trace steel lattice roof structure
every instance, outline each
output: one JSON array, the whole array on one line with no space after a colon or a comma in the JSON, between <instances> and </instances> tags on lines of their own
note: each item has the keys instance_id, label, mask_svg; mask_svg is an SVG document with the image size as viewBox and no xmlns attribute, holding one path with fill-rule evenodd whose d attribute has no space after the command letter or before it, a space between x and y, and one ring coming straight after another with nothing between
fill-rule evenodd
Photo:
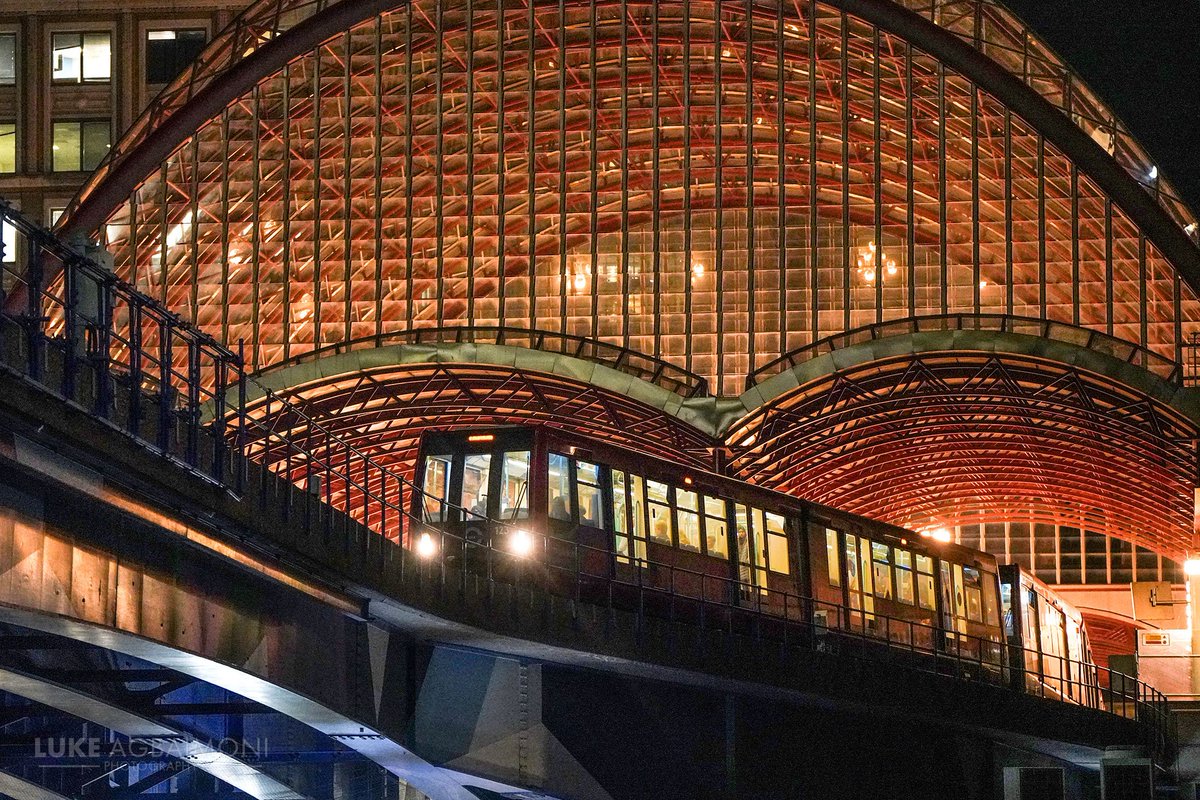
<instances>
[{"instance_id":1,"label":"steel lattice roof structure","mask_svg":"<svg viewBox=\"0 0 1200 800\"><path fill-rule=\"evenodd\" d=\"M524 420L620 435L796 493L909 525L1033 512L1038 518L1078 520L1178 557L1190 548L1197 420L1178 366L1200 323L1200 258L1194 217L1110 110L1013 15L995 2L915 0L555 0L273 0L254 3L146 111L89 181L60 224L65 232L98 232L122 276L229 344L245 341L249 362L351 434L407 465L419 425ZM381 416L357 413L366 378ZM338 373L325 358L360 353L350 373ZM472 342L471 350L438 348L433 342ZM514 350L554 354L550 363ZM373 363L366 353L400 348Z\"/></svg>"}]
</instances>

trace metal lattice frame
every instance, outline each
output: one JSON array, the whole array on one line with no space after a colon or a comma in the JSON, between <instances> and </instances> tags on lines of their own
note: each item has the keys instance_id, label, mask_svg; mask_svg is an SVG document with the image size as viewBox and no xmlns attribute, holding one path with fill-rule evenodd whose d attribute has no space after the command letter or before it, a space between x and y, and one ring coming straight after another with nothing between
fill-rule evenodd
<instances>
[{"instance_id":1,"label":"metal lattice frame","mask_svg":"<svg viewBox=\"0 0 1200 800\"><path fill-rule=\"evenodd\" d=\"M1101 107L1045 82L1047 56L987 4L931 11L932 22L890 3L837 0L806 5L730 0L489 3L417 1L386 10L314 4L286 14L288 31L245 46L246 60L223 68L213 54L238 52L224 37L202 61L211 73L190 73L155 108L161 127L136 132L86 193L71 225L85 225L110 198L104 232L122 273L226 342L247 340L251 365L262 368L332 344L422 327L509 325L586 336L663 359L709 379L717 394L737 393L746 375L785 352L852 327L921 314L988 312L1047 318L1089 326L1179 360L1179 344L1200 322L1200 306L1188 281L1200 275L1200 254L1169 215L1105 153L1106 125L1083 124ZM138 157L150 162L120 198L112 197L134 174ZM968 22L983 56L960 39ZM170 158L148 158L173 141ZM244 18L231 37L255 29Z\"/></svg>"},{"instance_id":2,"label":"metal lattice frame","mask_svg":"<svg viewBox=\"0 0 1200 800\"><path fill-rule=\"evenodd\" d=\"M716 442L671 415L630 398L562 377L492 365L435 363L394 366L328 378L280 392L279 397L294 404L333 436L337 444L350 443L376 463L412 479L421 436L425 430L515 424L549 426L701 468L712 468ZM248 415L269 421L270 431L282 433L320 463L326 458L324 432L314 435L306 423L287 411L280 413L261 400L249 406ZM250 456L304 486L309 464L306 459L270 440L245 443ZM330 486L315 487L336 507L343 508L347 487L337 475ZM361 487L351 486L350 514L362 517ZM367 523L394 537L397 521L371 520ZM370 489L381 496L394 488L371 485ZM393 487L405 493L406 508L408 487ZM346 474L355 474L352 464Z\"/></svg>"},{"instance_id":3,"label":"metal lattice frame","mask_svg":"<svg viewBox=\"0 0 1200 800\"><path fill-rule=\"evenodd\" d=\"M1020 508L1031 521L1069 524L1133 541L1179 560L1191 548L1195 424L1137 392L1075 367L1016 355L960 352L907 355L837 372L780 397L757 411L730 437L732 471L749 480L844 509L915 528L1004 521Z\"/></svg>"}]
</instances>

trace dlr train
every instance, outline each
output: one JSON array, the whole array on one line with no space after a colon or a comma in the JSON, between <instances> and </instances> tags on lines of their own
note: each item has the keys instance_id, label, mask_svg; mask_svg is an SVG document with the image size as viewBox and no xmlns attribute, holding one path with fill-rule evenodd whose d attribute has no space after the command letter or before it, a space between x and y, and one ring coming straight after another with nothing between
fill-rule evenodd
<instances>
[{"instance_id":1,"label":"dlr train","mask_svg":"<svg viewBox=\"0 0 1200 800\"><path fill-rule=\"evenodd\" d=\"M420 555L431 556L443 545L448 559L462 558L465 569L484 569L485 554L503 554L501 562L487 558L487 570L517 569L541 576L551 590L602 582L610 597L645 603L647 597L682 597L747 609L831 635L850 634L858 641L880 640L933 656L944 653L975 664L1018 689L1095 705L1098 699L1097 678L1081 617L1043 584L1016 566L999 566L992 555L953 543L944 529L924 535L721 476L542 427L513 427L427 432L421 441L412 512L424 529L411 544Z\"/></svg>"}]
</instances>

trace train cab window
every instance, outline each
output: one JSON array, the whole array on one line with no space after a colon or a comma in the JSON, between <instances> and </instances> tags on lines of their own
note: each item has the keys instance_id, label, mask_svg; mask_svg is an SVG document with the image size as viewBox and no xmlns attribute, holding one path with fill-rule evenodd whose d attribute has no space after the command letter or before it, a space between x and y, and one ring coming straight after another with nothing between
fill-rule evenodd
<instances>
[{"instance_id":1,"label":"train cab window","mask_svg":"<svg viewBox=\"0 0 1200 800\"><path fill-rule=\"evenodd\" d=\"M467 519L487 517L488 492L492 454L484 454L469 454L464 458L463 481L461 500L461 505L467 512Z\"/></svg>"},{"instance_id":2,"label":"train cab window","mask_svg":"<svg viewBox=\"0 0 1200 800\"><path fill-rule=\"evenodd\" d=\"M548 461L548 514L551 519L567 521L572 520L569 467L569 459L562 454L550 453Z\"/></svg>"},{"instance_id":3,"label":"train cab window","mask_svg":"<svg viewBox=\"0 0 1200 800\"><path fill-rule=\"evenodd\" d=\"M700 539L699 501L697 492L676 489L675 493L678 536L678 542L681 549L697 552L701 550Z\"/></svg>"},{"instance_id":4,"label":"train cab window","mask_svg":"<svg viewBox=\"0 0 1200 800\"><path fill-rule=\"evenodd\" d=\"M450 455L426 456L422 489L424 494L423 503L425 522L446 522L446 506L449 500L449 481L452 459Z\"/></svg>"},{"instance_id":5,"label":"train cab window","mask_svg":"<svg viewBox=\"0 0 1200 800\"><path fill-rule=\"evenodd\" d=\"M651 539L666 545L673 545L672 524L668 498L668 484L648 479L645 481L647 498L647 505L649 517L649 531Z\"/></svg>"},{"instance_id":6,"label":"train cab window","mask_svg":"<svg viewBox=\"0 0 1200 800\"><path fill-rule=\"evenodd\" d=\"M575 465L576 473L576 488L580 514L580 524L597 528L604 528L604 508L600 480L600 466L582 461L577 461Z\"/></svg>"},{"instance_id":7,"label":"train cab window","mask_svg":"<svg viewBox=\"0 0 1200 800\"><path fill-rule=\"evenodd\" d=\"M611 472L612 488L612 506L614 541L614 551L618 556L626 558L629 556L629 546L627 516L627 501L626 478L625 473L614 468Z\"/></svg>"},{"instance_id":8,"label":"train cab window","mask_svg":"<svg viewBox=\"0 0 1200 800\"><path fill-rule=\"evenodd\" d=\"M789 574L790 570L785 518L781 515L768 512L765 515L766 527L767 563L771 571L780 574Z\"/></svg>"},{"instance_id":9,"label":"train cab window","mask_svg":"<svg viewBox=\"0 0 1200 800\"><path fill-rule=\"evenodd\" d=\"M918 604L921 608L931 611L936 610L936 596L934 578L934 563L931 557L918 554L915 558L917 577Z\"/></svg>"},{"instance_id":10,"label":"train cab window","mask_svg":"<svg viewBox=\"0 0 1200 800\"><path fill-rule=\"evenodd\" d=\"M873 574L876 596L882 599L892 599L892 579L890 563L890 547L886 544L872 542L870 546L872 555L873 567Z\"/></svg>"},{"instance_id":11,"label":"train cab window","mask_svg":"<svg viewBox=\"0 0 1200 800\"><path fill-rule=\"evenodd\" d=\"M841 573L838 542L838 531L826 527L825 532L828 578L830 586L835 587L841 587Z\"/></svg>"},{"instance_id":12,"label":"train cab window","mask_svg":"<svg viewBox=\"0 0 1200 800\"><path fill-rule=\"evenodd\" d=\"M895 547L894 554L895 584L897 601L910 605L915 605L913 574L912 552Z\"/></svg>"},{"instance_id":13,"label":"train cab window","mask_svg":"<svg viewBox=\"0 0 1200 800\"><path fill-rule=\"evenodd\" d=\"M529 515L529 497L528 484L530 457L530 451L514 451L504 453L501 479L500 518L507 520L527 519Z\"/></svg>"},{"instance_id":14,"label":"train cab window","mask_svg":"<svg viewBox=\"0 0 1200 800\"><path fill-rule=\"evenodd\" d=\"M706 496L703 500L705 518L704 525L707 553L712 556L728 559L727 517L727 505L725 500Z\"/></svg>"},{"instance_id":15,"label":"train cab window","mask_svg":"<svg viewBox=\"0 0 1200 800\"><path fill-rule=\"evenodd\" d=\"M982 593L982 585L981 574L979 570L971 567L962 567L965 605L965 616L973 622L983 622Z\"/></svg>"}]
</instances>

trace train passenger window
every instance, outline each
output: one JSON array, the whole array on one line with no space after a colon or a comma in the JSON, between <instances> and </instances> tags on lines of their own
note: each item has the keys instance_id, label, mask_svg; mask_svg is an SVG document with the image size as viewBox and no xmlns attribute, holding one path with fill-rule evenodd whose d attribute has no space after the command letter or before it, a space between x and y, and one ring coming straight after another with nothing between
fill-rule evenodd
<instances>
[{"instance_id":1,"label":"train passenger window","mask_svg":"<svg viewBox=\"0 0 1200 800\"><path fill-rule=\"evenodd\" d=\"M911 552L898 548L894 549L896 593L896 599L900 602L911 605L915 603Z\"/></svg>"},{"instance_id":2,"label":"train passenger window","mask_svg":"<svg viewBox=\"0 0 1200 800\"><path fill-rule=\"evenodd\" d=\"M679 548L696 552L701 551L700 538L699 503L697 492L675 489L677 523L679 540Z\"/></svg>"},{"instance_id":3,"label":"train passenger window","mask_svg":"<svg viewBox=\"0 0 1200 800\"><path fill-rule=\"evenodd\" d=\"M530 451L513 451L504 454L503 469L501 479L500 518L510 520L527 519L529 515L529 504L528 481L530 458Z\"/></svg>"},{"instance_id":4,"label":"train passenger window","mask_svg":"<svg viewBox=\"0 0 1200 800\"><path fill-rule=\"evenodd\" d=\"M703 503L705 514L704 526L707 551L710 555L728 559L727 518L726 502L721 499L709 497L703 497Z\"/></svg>"},{"instance_id":5,"label":"train passenger window","mask_svg":"<svg viewBox=\"0 0 1200 800\"><path fill-rule=\"evenodd\" d=\"M1003 626L1005 637L1012 637L1015 633L1015 626L1014 611L1012 605L1012 588L1010 584L1005 583L1000 586L1000 600L1003 611Z\"/></svg>"},{"instance_id":6,"label":"train passenger window","mask_svg":"<svg viewBox=\"0 0 1200 800\"><path fill-rule=\"evenodd\" d=\"M423 503L425 522L441 522L446 521L446 504L449 498L449 478L452 460L452 456L448 455L426 456L424 476L422 485L424 494Z\"/></svg>"},{"instance_id":7,"label":"train passenger window","mask_svg":"<svg viewBox=\"0 0 1200 800\"><path fill-rule=\"evenodd\" d=\"M600 478L600 469L598 465L577 460L576 465L576 483L577 497L580 513L580 523L591 527L604 528L604 514Z\"/></svg>"},{"instance_id":8,"label":"train passenger window","mask_svg":"<svg viewBox=\"0 0 1200 800\"><path fill-rule=\"evenodd\" d=\"M871 559L871 542L867 539L859 537L859 546L860 571L862 583L862 590L865 596L873 594L873 585Z\"/></svg>"},{"instance_id":9,"label":"train passenger window","mask_svg":"<svg viewBox=\"0 0 1200 800\"><path fill-rule=\"evenodd\" d=\"M857 538L848 534L845 538L845 553L847 585L850 595L851 607L858 608L858 594L861 588L858 577Z\"/></svg>"},{"instance_id":10,"label":"train passenger window","mask_svg":"<svg viewBox=\"0 0 1200 800\"><path fill-rule=\"evenodd\" d=\"M636 558L644 560L646 557L646 513L644 483L643 477L630 473L629 478L631 522L631 531Z\"/></svg>"},{"instance_id":11,"label":"train passenger window","mask_svg":"<svg viewBox=\"0 0 1200 800\"><path fill-rule=\"evenodd\" d=\"M837 587L841 586L841 574L838 543L838 533L835 529L826 528L825 531L827 558L828 578L830 586Z\"/></svg>"},{"instance_id":12,"label":"train passenger window","mask_svg":"<svg viewBox=\"0 0 1200 800\"><path fill-rule=\"evenodd\" d=\"M982 597L982 584L980 571L971 567L962 567L965 603L965 614L968 619L977 622L983 622Z\"/></svg>"},{"instance_id":13,"label":"train passenger window","mask_svg":"<svg viewBox=\"0 0 1200 800\"><path fill-rule=\"evenodd\" d=\"M468 454L464 460L463 483L461 497L461 505L466 511L466 519L481 518L487 516L488 491L490 476L491 454Z\"/></svg>"},{"instance_id":14,"label":"train passenger window","mask_svg":"<svg viewBox=\"0 0 1200 800\"><path fill-rule=\"evenodd\" d=\"M673 545L672 524L670 510L668 503L668 485L657 481L646 479L647 505L649 516L650 537L655 541L668 545Z\"/></svg>"},{"instance_id":15,"label":"train passenger window","mask_svg":"<svg viewBox=\"0 0 1200 800\"><path fill-rule=\"evenodd\" d=\"M629 556L629 546L626 515L627 502L625 473L614 468L611 472L612 486L612 505L614 540L614 552L624 560Z\"/></svg>"},{"instance_id":16,"label":"train passenger window","mask_svg":"<svg viewBox=\"0 0 1200 800\"><path fill-rule=\"evenodd\" d=\"M566 456L554 453L550 453L548 461L548 513L551 519L567 521L572 520L570 486L569 461Z\"/></svg>"},{"instance_id":17,"label":"train passenger window","mask_svg":"<svg viewBox=\"0 0 1200 800\"><path fill-rule=\"evenodd\" d=\"M918 604L921 608L932 611L936 609L936 596L934 580L934 565L931 557L918 554L915 558L917 573Z\"/></svg>"},{"instance_id":18,"label":"train passenger window","mask_svg":"<svg viewBox=\"0 0 1200 800\"><path fill-rule=\"evenodd\" d=\"M885 599L892 599L892 578L890 564L890 546L880 543L871 543L871 548L873 564L873 574L876 596Z\"/></svg>"},{"instance_id":19,"label":"train passenger window","mask_svg":"<svg viewBox=\"0 0 1200 800\"><path fill-rule=\"evenodd\" d=\"M790 569L785 520L782 515L767 512L765 515L766 519L766 535L768 564L771 571L781 574L789 574Z\"/></svg>"},{"instance_id":20,"label":"train passenger window","mask_svg":"<svg viewBox=\"0 0 1200 800\"><path fill-rule=\"evenodd\" d=\"M766 588L767 584L767 560L765 526L763 509L750 508L751 516L751 528L752 544L751 551L753 556L756 575L755 581L758 586Z\"/></svg>"},{"instance_id":21,"label":"train passenger window","mask_svg":"<svg viewBox=\"0 0 1200 800\"><path fill-rule=\"evenodd\" d=\"M753 577L750 565L751 561L751 546L749 526L749 517L747 507L740 504L735 504L736 544L737 548L738 578L743 592L748 592Z\"/></svg>"},{"instance_id":22,"label":"train passenger window","mask_svg":"<svg viewBox=\"0 0 1200 800\"><path fill-rule=\"evenodd\" d=\"M964 584L962 566L958 564L951 565L952 575L952 591L953 595L952 608L952 613L957 617L961 619L966 619L965 607Z\"/></svg>"},{"instance_id":23,"label":"train passenger window","mask_svg":"<svg viewBox=\"0 0 1200 800\"><path fill-rule=\"evenodd\" d=\"M982 576L983 586L983 608L984 622L989 625L998 626L1000 622L997 598L996 579L994 575L990 573L984 573Z\"/></svg>"}]
</instances>

